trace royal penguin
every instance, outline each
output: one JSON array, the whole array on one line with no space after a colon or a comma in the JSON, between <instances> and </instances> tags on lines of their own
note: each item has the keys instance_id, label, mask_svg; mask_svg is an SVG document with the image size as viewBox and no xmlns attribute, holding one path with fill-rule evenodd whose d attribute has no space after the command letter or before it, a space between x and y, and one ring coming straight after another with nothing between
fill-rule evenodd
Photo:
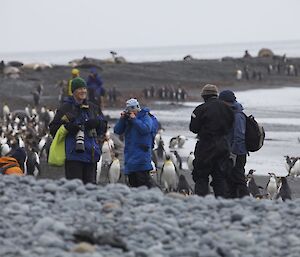
<instances>
[{"instance_id":1,"label":"royal penguin","mask_svg":"<svg viewBox=\"0 0 300 257\"><path fill-rule=\"evenodd\" d=\"M161 160L163 160L165 156L164 141L161 139L160 138L158 145L158 147L154 150L156 153L157 158Z\"/></svg>"},{"instance_id":2,"label":"royal penguin","mask_svg":"<svg viewBox=\"0 0 300 257\"><path fill-rule=\"evenodd\" d=\"M172 161L169 155L166 155L166 160L165 160L161 170L160 181L160 182L165 188L167 192L174 191L176 190L177 186L178 177L175 168L175 166Z\"/></svg>"},{"instance_id":3,"label":"royal penguin","mask_svg":"<svg viewBox=\"0 0 300 257\"><path fill-rule=\"evenodd\" d=\"M178 147L181 148L182 148L186 141L187 140L185 136L181 135L179 135L177 141L178 139Z\"/></svg>"},{"instance_id":4,"label":"royal penguin","mask_svg":"<svg viewBox=\"0 0 300 257\"><path fill-rule=\"evenodd\" d=\"M290 173L290 170L293 165L293 163L291 159L287 154L285 157L284 155L285 159L285 167L288 173Z\"/></svg>"},{"instance_id":5,"label":"royal penguin","mask_svg":"<svg viewBox=\"0 0 300 257\"><path fill-rule=\"evenodd\" d=\"M178 185L177 186L177 190L176 190L177 192L182 194L186 196L188 195L192 195L193 193L193 191L191 187L188 183L185 176L182 173L179 177Z\"/></svg>"},{"instance_id":6,"label":"royal penguin","mask_svg":"<svg viewBox=\"0 0 300 257\"><path fill-rule=\"evenodd\" d=\"M169 142L169 147L170 149L174 148L178 146L178 136L174 137L172 137Z\"/></svg>"},{"instance_id":7,"label":"royal penguin","mask_svg":"<svg viewBox=\"0 0 300 257\"><path fill-rule=\"evenodd\" d=\"M112 161L112 154L114 146L112 140L110 139L106 140L105 140L102 145L102 165L105 166L109 166Z\"/></svg>"},{"instance_id":8,"label":"royal penguin","mask_svg":"<svg viewBox=\"0 0 300 257\"><path fill-rule=\"evenodd\" d=\"M280 177L280 185L278 189L278 192L276 196L276 199L280 199L280 197L283 201L287 200L291 200L292 199L292 195L291 190L287 181L287 178L285 177Z\"/></svg>"},{"instance_id":9,"label":"royal penguin","mask_svg":"<svg viewBox=\"0 0 300 257\"><path fill-rule=\"evenodd\" d=\"M189 170L192 171L193 171L193 167L194 169L193 165L193 161L195 158L194 152L190 152L190 153L187 159L187 165Z\"/></svg>"},{"instance_id":10,"label":"royal penguin","mask_svg":"<svg viewBox=\"0 0 300 257\"><path fill-rule=\"evenodd\" d=\"M248 174L246 178L247 180L247 185L249 192L252 196L256 198L261 196L261 193L259 187L258 187L254 178L253 173L256 171L252 169L250 169Z\"/></svg>"},{"instance_id":11,"label":"royal penguin","mask_svg":"<svg viewBox=\"0 0 300 257\"><path fill-rule=\"evenodd\" d=\"M275 174L273 173L268 173L270 176L269 180L266 187L266 190L268 194L270 199L273 200L276 195L276 194L278 190L277 179Z\"/></svg>"},{"instance_id":12,"label":"royal penguin","mask_svg":"<svg viewBox=\"0 0 300 257\"><path fill-rule=\"evenodd\" d=\"M296 177L300 175L300 158L295 158L292 166L290 169L289 175L294 176L292 177Z\"/></svg>"},{"instance_id":13,"label":"royal penguin","mask_svg":"<svg viewBox=\"0 0 300 257\"><path fill-rule=\"evenodd\" d=\"M172 161L175 166L177 172L182 169L182 159L179 155L177 151L171 151L169 154Z\"/></svg>"},{"instance_id":14,"label":"royal penguin","mask_svg":"<svg viewBox=\"0 0 300 257\"><path fill-rule=\"evenodd\" d=\"M120 162L118 158L117 159L118 155L116 154L115 154L109 167L108 174L108 179L109 183L117 183L119 180L121 175L120 168Z\"/></svg>"}]
</instances>

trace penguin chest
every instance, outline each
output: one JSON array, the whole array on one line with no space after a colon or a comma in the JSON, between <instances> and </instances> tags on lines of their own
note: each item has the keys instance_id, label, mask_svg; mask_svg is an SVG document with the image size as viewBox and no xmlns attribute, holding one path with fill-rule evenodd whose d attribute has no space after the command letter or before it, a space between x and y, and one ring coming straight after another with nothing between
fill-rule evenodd
<instances>
[{"instance_id":1,"label":"penguin chest","mask_svg":"<svg viewBox=\"0 0 300 257\"><path fill-rule=\"evenodd\" d=\"M170 187L175 188L177 180L177 175L176 173L174 164L171 162L167 162L169 163L165 163L161 176L161 179L163 184L167 184L169 188Z\"/></svg>"},{"instance_id":2,"label":"penguin chest","mask_svg":"<svg viewBox=\"0 0 300 257\"><path fill-rule=\"evenodd\" d=\"M115 183L119 180L120 176L120 164L119 160L114 160L111 165L110 169L109 170L109 179L110 183Z\"/></svg>"}]
</instances>

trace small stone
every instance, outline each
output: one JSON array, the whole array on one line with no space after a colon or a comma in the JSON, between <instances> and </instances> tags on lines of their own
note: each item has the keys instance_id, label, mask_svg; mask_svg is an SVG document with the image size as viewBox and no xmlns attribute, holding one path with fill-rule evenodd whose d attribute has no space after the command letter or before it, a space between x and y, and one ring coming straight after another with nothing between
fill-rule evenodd
<instances>
[{"instance_id":1,"label":"small stone","mask_svg":"<svg viewBox=\"0 0 300 257\"><path fill-rule=\"evenodd\" d=\"M81 253L91 253L95 252L95 246L85 242L82 242L78 244L73 247L72 252Z\"/></svg>"}]
</instances>

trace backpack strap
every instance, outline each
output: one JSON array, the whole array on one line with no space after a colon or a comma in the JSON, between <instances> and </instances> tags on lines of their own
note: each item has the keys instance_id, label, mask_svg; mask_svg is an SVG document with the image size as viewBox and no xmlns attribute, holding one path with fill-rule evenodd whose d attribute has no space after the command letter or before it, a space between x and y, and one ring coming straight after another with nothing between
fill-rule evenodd
<instances>
[{"instance_id":1,"label":"backpack strap","mask_svg":"<svg viewBox=\"0 0 300 257\"><path fill-rule=\"evenodd\" d=\"M19 165L17 163L14 163L10 164L6 166L0 168L0 174L6 175L5 174L6 170L13 167L17 167Z\"/></svg>"}]
</instances>

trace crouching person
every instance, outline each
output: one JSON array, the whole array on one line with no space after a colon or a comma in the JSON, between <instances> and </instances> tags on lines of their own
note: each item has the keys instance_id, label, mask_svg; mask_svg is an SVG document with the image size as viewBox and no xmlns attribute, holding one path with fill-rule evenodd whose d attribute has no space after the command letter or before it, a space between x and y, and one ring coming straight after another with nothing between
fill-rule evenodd
<instances>
[{"instance_id":1,"label":"crouching person","mask_svg":"<svg viewBox=\"0 0 300 257\"><path fill-rule=\"evenodd\" d=\"M153 140L151 132L152 128L152 121L149 115L149 108L140 108L139 102L135 99L129 99L126 103L126 109L121 114L121 116L114 128L114 133L120 135L125 134L124 163L124 171L125 175L128 175L129 184L133 187L137 187L145 185L149 188L153 187L152 179L149 172L152 170L151 159L151 153Z\"/></svg>"},{"instance_id":2,"label":"crouching person","mask_svg":"<svg viewBox=\"0 0 300 257\"><path fill-rule=\"evenodd\" d=\"M87 88L86 83L82 78L78 77L71 81L72 96L68 97L57 111L53 120L49 126L51 135L54 137L57 131L61 125L64 125L68 132L65 141L66 158L65 165L65 175L67 179L81 179L85 183L96 183L96 163L99 161L101 153L100 146L100 137L105 134L107 127L107 122L104 120L102 112L100 108L92 103L87 101Z\"/></svg>"}]
</instances>

